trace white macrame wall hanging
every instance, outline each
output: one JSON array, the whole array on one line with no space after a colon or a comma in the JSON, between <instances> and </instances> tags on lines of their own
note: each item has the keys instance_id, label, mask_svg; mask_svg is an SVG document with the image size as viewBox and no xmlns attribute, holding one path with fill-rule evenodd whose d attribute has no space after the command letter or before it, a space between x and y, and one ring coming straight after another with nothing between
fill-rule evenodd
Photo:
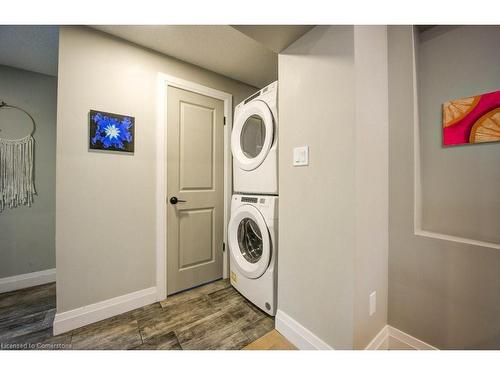
<instances>
[{"instance_id":1,"label":"white macrame wall hanging","mask_svg":"<svg viewBox=\"0 0 500 375\"><path fill-rule=\"evenodd\" d=\"M22 111L31 119L33 126L32 132L28 135L19 139L6 139L2 137L0 132L0 213L5 207L14 208L23 205L31 206L36 192L34 185L34 176L33 172L34 164L34 142L33 134L35 130L35 122L31 115L21 108L9 105L2 101L0 105L0 110L9 109L16 109Z\"/></svg>"}]
</instances>

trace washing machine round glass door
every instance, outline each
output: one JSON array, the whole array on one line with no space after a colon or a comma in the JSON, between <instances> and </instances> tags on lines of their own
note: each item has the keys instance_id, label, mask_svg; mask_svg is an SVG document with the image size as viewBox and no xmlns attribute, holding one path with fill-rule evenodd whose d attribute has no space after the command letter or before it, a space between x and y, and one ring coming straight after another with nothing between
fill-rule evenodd
<instances>
[{"instance_id":1,"label":"washing machine round glass door","mask_svg":"<svg viewBox=\"0 0 500 375\"><path fill-rule=\"evenodd\" d=\"M263 101L255 100L245 105L235 120L232 132L231 141L232 154L240 167L245 170L252 170L258 167L265 159L272 145L274 134L274 127L273 116L268 106Z\"/></svg>"},{"instance_id":2,"label":"washing machine round glass door","mask_svg":"<svg viewBox=\"0 0 500 375\"><path fill-rule=\"evenodd\" d=\"M234 213L230 221L228 230L230 251L240 272L248 278L257 278L261 276L269 266L271 251L269 233L263 217L259 211L254 206L248 205L243 205Z\"/></svg>"}]
</instances>

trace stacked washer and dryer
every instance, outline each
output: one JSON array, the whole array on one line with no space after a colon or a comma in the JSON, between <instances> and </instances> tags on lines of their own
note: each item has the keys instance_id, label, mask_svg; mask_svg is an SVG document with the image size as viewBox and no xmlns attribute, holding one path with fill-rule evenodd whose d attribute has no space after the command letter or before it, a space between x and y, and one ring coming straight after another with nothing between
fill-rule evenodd
<instances>
[{"instance_id":1,"label":"stacked washer and dryer","mask_svg":"<svg viewBox=\"0 0 500 375\"><path fill-rule=\"evenodd\" d=\"M277 110L278 82L274 82L248 98L236 106L234 124L231 137L231 146L233 158L233 176L234 192L231 205L231 217L228 230L228 241L230 252L230 283L245 297L265 312L272 316L276 315L277 299L278 206L278 123Z\"/></svg>"}]
</instances>

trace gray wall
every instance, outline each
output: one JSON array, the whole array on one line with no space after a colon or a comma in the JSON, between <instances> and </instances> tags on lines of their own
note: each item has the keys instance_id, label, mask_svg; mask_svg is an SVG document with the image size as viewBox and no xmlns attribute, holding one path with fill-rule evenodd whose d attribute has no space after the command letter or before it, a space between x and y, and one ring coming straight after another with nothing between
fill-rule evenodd
<instances>
[{"instance_id":1,"label":"gray wall","mask_svg":"<svg viewBox=\"0 0 500 375\"><path fill-rule=\"evenodd\" d=\"M415 235L413 223L414 203L413 112L413 83L412 28L407 26L390 26L388 34L389 76L389 220L389 302L388 323L393 326L439 348L457 349L466 348L500 348L500 250ZM459 159L461 153L488 152L492 145L478 145L448 150ZM486 63L480 62L479 69L486 69ZM434 135L439 139L439 127ZM470 186L477 186L478 183L469 182ZM458 59L454 64L461 64Z\"/></svg>"},{"instance_id":2,"label":"gray wall","mask_svg":"<svg viewBox=\"0 0 500 375\"><path fill-rule=\"evenodd\" d=\"M336 349L364 348L386 323L388 226L387 85L386 27L320 26L310 31L279 55L279 94L280 148L279 167L280 189L278 308L329 345ZM309 145L310 158L308 167L292 167L293 147ZM379 299L377 314L368 317L368 295L375 289Z\"/></svg>"},{"instance_id":3,"label":"gray wall","mask_svg":"<svg viewBox=\"0 0 500 375\"><path fill-rule=\"evenodd\" d=\"M279 154L280 202L278 276L278 309L287 314L335 349L347 349L353 347L353 299L354 277L353 271L354 247L354 151L354 31L352 26L321 26L313 29L279 55L279 95L280 145ZM292 147L309 145L309 167L292 167Z\"/></svg>"},{"instance_id":4,"label":"gray wall","mask_svg":"<svg viewBox=\"0 0 500 375\"><path fill-rule=\"evenodd\" d=\"M500 26L466 26L464 27L435 27L421 34L418 49L419 110L421 135L422 187L422 229L478 240L500 243L500 170L499 166L500 154L500 144L495 143L444 148L441 145L441 105L447 100L466 97L488 92L500 90L500 50L497 46L500 42Z\"/></svg>"},{"instance_id":5,"label":"gray wall","mask_svg":"<svg viewBox=\"0 0 500 375\"><path fill-rule=\"evenodd\" d=\"M35 186L38 194L35 198L32 207L23 206L14 209L6 208L0 215L0 278L55 268L55 176L56 126L57 78L49 76L8 67L0 65L0 99L10 104L19 106L27 110L35 119L37 128L34 137L36 142L35 151ZM7 138L19 138L31 132L31 122L25 115L18 111L10 110L0 110L0 136Z\"/></svg>"},{"instance_id":6,"label":"gray wall","mask_svg":"<svg viewBox=\"0 0 500 375\"><path fill-rule=\"evenodd\" d=\"M156 206L155 190L156 146L155 130L157 101L157 74L161 72L231 93L235 104L257 90L252 87L208 71L150 51L88 28L76 27L62 27L60 31L57 167L56 255L57 261L57 312L62 312L150 287L155 286ZM94 109L135 116L136 129L135 154L130 155L88 152L88 111Z\"/></svg>"},{"instance_id":7,"label":"gray wall","mask_svg":"<svg viewBox=\"0 0 500 375\"><path fill-rule=\"evenodd\" d=\"M383 26L354 26L356 90L355 155L355 188L356 232L354 314L354 349L363 349L387 323L388 255L388 101L387 74L387 28ZM376 313L369 316L369 295L376 291Z\"/></svg>"}]
</instances>

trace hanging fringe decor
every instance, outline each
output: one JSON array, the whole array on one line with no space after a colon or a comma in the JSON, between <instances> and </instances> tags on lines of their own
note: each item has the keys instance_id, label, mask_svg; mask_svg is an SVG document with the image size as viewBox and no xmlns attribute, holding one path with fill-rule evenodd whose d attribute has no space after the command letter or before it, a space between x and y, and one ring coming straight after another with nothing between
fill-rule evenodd
<instances>
[{"instance_id":1,"label":"hanging fringe decor","mask_svg":"<svg viewBox=\"0 0 500 375\"><path fill-rule=\"evenodd\" d=\"M30 117L33 122L33 131L28 135L20 139L8 139L0 138L0 213L5 207L14 208L23 205L31 206L36 192L34 185L34 146L35 142L32 135L35 129L35 124L33 118L27 112L20 108L8 105L2 101L0 107L16 108L26 113Z\"/></svg>"},{"instance_id":2,"label":"hanging fringe decor","mask_svg":"<svg viewBox=\"0 0 500 375\"><path fill-rule=\"evenodd\" d=\"M29 135L21 139L16 140L0 139L0 213L6 206L13 208L23 205L31 206L33 202L33 197L36 193L33 180L33 163L34 141L33 136Z\"/></svg>"}]
</instances>

